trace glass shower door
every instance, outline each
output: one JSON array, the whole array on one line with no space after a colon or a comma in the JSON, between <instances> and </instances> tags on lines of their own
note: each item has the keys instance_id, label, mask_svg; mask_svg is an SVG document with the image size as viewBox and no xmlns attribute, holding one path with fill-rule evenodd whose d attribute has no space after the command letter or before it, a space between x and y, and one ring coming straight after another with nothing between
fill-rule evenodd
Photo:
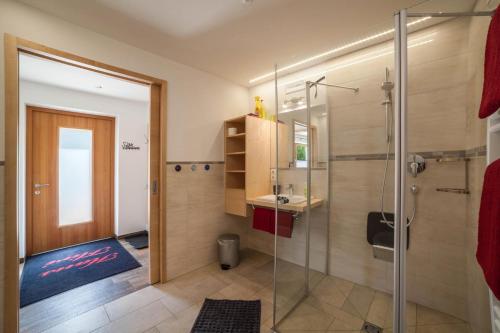
<instances>
[{"instance_id":1,"label":"glass shower door","mask_svg":"<svg viewBox=\"0 0 500 333\"><path fill-rule=\"evenodd\" d=\"M275 141L276 150L271 151L277 156L271 157L272 163L276 176L276 182L280 200L278 204L279 208L276 213L280 223L280 216L292 216L292 229L289 235L276 233L275 240L276 267L275 272L275 328L279 328L282 321L303 299L306 294L306 210L298 212L290 208L285 202L291 200L297 202L294 206L307 206L305 187L308 172L307 157L308 153L307 140L307 113L304 107L296 108L287 96L284 87L279 87L276 80L277 98L276 126L272 130L271 138ZM305 100L300 99L295 102L305 105Z\"/></svg>"},{"instance_id":2,"label":"glass shower door","mask_svg":"<svg viewBox=\"0 0 500 333\"><path fill-rule=\"evenodd\" d=\"M400 316L400 333L424 330L442 332L491 332L488 289L475 256L477 246L478 214L483 176L486 165L486 139L485 122L477 117L481 98L486 35L490 20L489 16L476 13L493 9L499 2L455 2L432 0L400 13L400 52L396 49L400 66L400 109L398 123L401 145L399 182L401 220L408 219L407 227L401 224L401 246L408 244L407 251L400 250L399 285L400 312L406 309L404 318ZM426 27L407 33L405 27L414 20L426 20ZM404 240L405 228L409 229L408 239Z\"/></svg>"},{"instance_id":3,"label":"glass shower door","mask_svg":"<svg viewBox=\"0 0 500 333\"><path fill-rule=\"evenodd\" d=\"M327 273L328 221L328 194L329 190L328 171L328 151L329 143L327 106L323 87L318 88L319 92L311 100L305 81L281 85L278 90L278 104L277 121L275 130L277 146L277 183L280 189L280 198L286 201L279 203L278 216L278 224L282 215L293 215L293 229L289 236L278 233L275 235L276 247L276 310L275 327L280 331L307 329L311 322L303 319L301 315L316 309L305 302L308 295ZM306 107L309 101L310 107Z\"/></svg>"}]
</instances>

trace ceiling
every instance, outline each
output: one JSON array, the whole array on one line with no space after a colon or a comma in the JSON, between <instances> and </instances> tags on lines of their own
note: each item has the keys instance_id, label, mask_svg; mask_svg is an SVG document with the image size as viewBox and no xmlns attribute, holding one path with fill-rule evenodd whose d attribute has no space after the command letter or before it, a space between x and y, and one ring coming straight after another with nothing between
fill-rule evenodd
<instances>
[{"instance_id":1,"label":"ceiling","mask_svg":"<svg viewBox=\"0 0 500 333\"><path fill-rule=\"evenodd\" d=\"M149 86L135 83L128 81L97 73L92 71L26 54L21 52L19 70L21 80L35 82L80 91L118 98L142 102L149 102L150 91Z\"/></svg>"},{"instance_id":2,"label":"ceiling","mask_svg":"<svg viewBox=\"0 0 500 333\"><path fill-rule=\"evenodd\" d=\"M234 0L79 0L17 0L108 36L192 67L209 72L245 86L249 85L249 80L272 70L275 63L284 66L393 27L393 13L399 9L422 3L421 10L459 11L471 9L476 0L434 0L429 2L422 0L257 0L250 1Z\"/></svg>"}]
</instances>

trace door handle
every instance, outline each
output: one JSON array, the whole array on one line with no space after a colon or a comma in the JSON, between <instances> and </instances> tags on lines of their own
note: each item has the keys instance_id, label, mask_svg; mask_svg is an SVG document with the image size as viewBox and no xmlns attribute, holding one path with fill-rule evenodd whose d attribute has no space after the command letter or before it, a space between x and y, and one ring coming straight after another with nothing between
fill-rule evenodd
<instances>
[{"instance_id":1,"label":"door handle","mask_svg":"<svg viewBox=\"0 0 500 333\"><path fill-rule=\"evenodd\" d=\"M44 187L48 187L50 184L46 183L48 184L40 184L36 183L35 185L34 183L34 188L37 189Z\"/></svg>"},{"instance_id":2,"label":"door handle","mask_svg":"<svg viewBox=\"0 0 500 333\"><path fill-rule=\"evenodd\" d=\"M153 180L152 185L152 194L157 194L158 192L158 185L157 180Z\"/></svg>"}]
</instances>

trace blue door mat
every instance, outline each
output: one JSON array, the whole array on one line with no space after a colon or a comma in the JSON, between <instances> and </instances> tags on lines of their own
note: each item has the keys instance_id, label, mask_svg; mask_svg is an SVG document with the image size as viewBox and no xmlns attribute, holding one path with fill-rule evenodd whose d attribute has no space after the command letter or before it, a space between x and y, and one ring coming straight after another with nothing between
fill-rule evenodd
<instances>
[{"instance_id":1,"label":"blue door mat","mask_svg":"<svg viewBox=\"0 0 500 333\"><path fill-rule=\"evenodd\" d=\"M137 233L133 235L128 236L124 238L128 243L136 249L141 249L148 248L148 232L146 231L142 231L144 232Z\"/></svg>"},{"instance_id":2,"label":"blue door mat","mask_svg":"<svg viewBox=\"0 0 500 333\"><path fill-rule=\"evenodd\" d=\"M107 239L47 252L27 258L22 272L20 296L21 300L21 308L41 300L95 281L130 270L140 267L140 263L115 239Z\"/></svg>"}]
</instances>

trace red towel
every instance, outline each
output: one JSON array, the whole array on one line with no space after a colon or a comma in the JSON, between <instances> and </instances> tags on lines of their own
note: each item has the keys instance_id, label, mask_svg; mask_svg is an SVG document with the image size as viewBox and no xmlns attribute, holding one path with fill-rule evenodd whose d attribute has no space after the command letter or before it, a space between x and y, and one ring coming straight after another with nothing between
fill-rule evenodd
<instances>
[{"instance_id":1,"label":"red towel","mask_svg":"<svg viewBox=\"0 0 500 333\"><path fill-rule=\"evenodd\" d=\"M275 210L257 207L254 211L253 222L253 228L259 230L268 232L275 235ZM292 233L293 229L293 216L291 213L283 212L278 212L278 235L284 237L291 238Z\"/></svg>"},{"instance_id":2,"label":"red towel","mask_svg":"<svg viewBox=\"0 0 500 333\"><path fill-rule=\"evenodd\" d=\"M478 242L476 257L483 271L487 283L492 291L499 300L500 298L500 158L487 167L485 174L479 215Z\"/></svg>"},{"instance_id":3,"label":"red towel","mask_svg":"<svg viewBox=\"0 0 500 333\"><path fill-rule=\"evenodd\" d=\"M285 212L280 212L282 211L278 212L278 235L284 237L291 238L293 229L293 216L291 213ZM271 219L272 225L271 229L273 234L275 233L275 219L273 214L273 216L272 221ZM274 215L274 210L273 213Z\"/></svg>"},{"instance_id":4,"label":"red towel","mask_svg":"<svg viewBox=\"0 0 500 333\"><path fill-rule=\"evenodd\" d=\"M275 225L271 225L271 220L274 220L274 211L272 210L266 209L264 208L256 207L254 211L253 220L253 228L259 230L274 233L274 226Z\"/></svg>"},{"instance_id":5,"label":"red towel","mask_svg":"<svg viewBox=\"0 0 500 333\"><path fill-rule=\"evenodd\" d=\"M479 118L485 118L497 111L500 107L500 86L499 82L500 72L500 6L499 6L490 23L487 39L484 69L484 79L482 99L479 114Z\"/></svg>"}]
</instances>

